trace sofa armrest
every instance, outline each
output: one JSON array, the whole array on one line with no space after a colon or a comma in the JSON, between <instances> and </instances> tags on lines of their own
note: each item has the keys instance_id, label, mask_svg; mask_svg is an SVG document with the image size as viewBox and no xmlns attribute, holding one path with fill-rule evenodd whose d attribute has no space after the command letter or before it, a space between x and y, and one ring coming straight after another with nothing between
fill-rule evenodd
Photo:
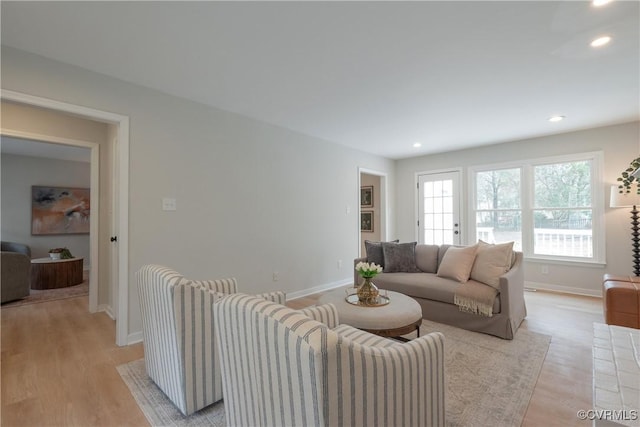
<instances>
[{"instance_id":1,"label":"sofa armrest","mask_svg":"<svg viewBox=\"0 0 640 427\"><path fill-rule=\"evenodd\" d=\"M0 276L1 278L0 298L2 303L23 298L30 294L30 274L31 262L29 257L23 253L13 252L1 252L0 258L1 262Z\"/></svg>"},{"instance_id":2,"label":"sofa armrest","mask_svg":"<svg viewBox=\"0 0 640 427\"><path fill-rule=\"evenodd\" d=\"M354 259L353 267L355 268L353 269L354 275L354 287L355 287L361 284L362 280L362 279L356 270L355 267L359 262L366 262L368 258L364 257L362 257Z\"/></svg>"},{"instance_id":3,"label":"sofa armrest","mask_svg":"<svg viewBox=\"0 0 640 427\"><path fill-rule=\"evenodd\" d=\"M522 252L516 252L516 259L511 269L499 278L500 304L502 314L503 313L511 314L515 311L524 310L526 311L524 297L524 280L523 257Z\"/></svg>"}]
</instances>

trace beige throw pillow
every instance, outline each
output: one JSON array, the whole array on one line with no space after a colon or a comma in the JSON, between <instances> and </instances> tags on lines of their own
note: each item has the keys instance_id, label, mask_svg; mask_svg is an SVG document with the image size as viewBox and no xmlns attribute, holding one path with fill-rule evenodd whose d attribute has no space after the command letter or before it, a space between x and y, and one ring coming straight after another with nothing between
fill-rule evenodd
<instances>
[{"instance_id":1,"label":"beige throw pillow","mask_svg":"<svg viewBox=\"0 0 640 427\"><path fill-rule=\"evenodd\" d=\"M459 282L463 283L467 282L476 257L477 245L465 247L451 247L447 249L437 271L437 276L447 278L453 279Z\"/></svg>"},{"instance_id":2,"label":"beige throw pillow","mask_svg":"<svg viewBox=\"0 0 640 427\"><path fill-rule=\"evenodd\" d=\"M514 242L510 242L501 244L489 244L480 240L478 243L478 248L474 264L470 276L471 279L484 283L497 289L499 288L499 278L510 269L512 262Z\"/></svg>"}]
</instances>

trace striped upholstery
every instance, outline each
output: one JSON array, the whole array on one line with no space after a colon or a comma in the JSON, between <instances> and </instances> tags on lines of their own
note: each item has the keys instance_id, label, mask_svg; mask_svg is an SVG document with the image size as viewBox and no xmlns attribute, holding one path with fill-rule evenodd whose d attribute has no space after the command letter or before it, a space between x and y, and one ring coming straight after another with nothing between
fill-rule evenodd
<instances>
[{"instance_id":1,"label":"striped upholstery","mask_svg":"<svg viewBox=\"0 0 640 427\"><path fill-rule=\"evenodd\" d=\"M229 279L210 281L189 281L176 272L168 268L156 265L146 265L136 272L141 309L146 370L149 376L179 409L183 414L188 415L222 398L222 389L217 342L214 336L211 305L228 293L237 291L236 279Z\"/></svg>"},{"instance_id":2,"label":"striped upholstery","mask_svg":"<svg viewBox=\"0 0 640 427\"><path fill-rule=\"evenodd\" d=\"M323 324L287 307L243 294L234 294L223 299L213 306L216 331L221 350L221 367L227 424L231 426L353 426L366 425L389 426L441 426L445 425L444 338L441 333L432 333L407 343L393 342L343 325L333 330Z\"/></svg>"},{"instance_id":3,"label":"striped upholstery","mask_svg":"<svg viewBox=\"0 0 640 427\"><path fill-rule=\"evenodd\" d=\"M280 291L274 291L256 295L257 297L270 301L283 305L286 303L286 295L284 292Z\"/></svg>"},{"instance_id":4,"label":"striped upholstery","mask_svg":"<svg viewBox=\"0 0 640 427\"><path fill-rule=\"evenodd\" d=\"M231 294L237 292L237 282L235 278L229 278L225 279L221 279L205 281L190 281L193 285L202 287L206 289L224 294Z\"/></svg>"},{"instance_id":5,"label":"striped upholstery","mask_svg":"<svg viewBox=\"0 0 640 427\"><path fill-rule=\"evenodd\" d=\"M361 330L345 324L334 327L334 331L342 337L348 339L361 345L369 346L386 347L392 346L396 344L396 341L376 335Z\"/></svg>"},{"instance_id":6,"label":"striped upholstery","mask_svg":"<svg viewBox=\"0 0 640 427\"><path fill-rule=\"evenodd\" d=\"M323 305L310 307L303 309L297 311L312 319L325 324L330 328L334 328L338 326L339 322L337 310L333 304L325 304Z\"/></svg>"}]
</instances>

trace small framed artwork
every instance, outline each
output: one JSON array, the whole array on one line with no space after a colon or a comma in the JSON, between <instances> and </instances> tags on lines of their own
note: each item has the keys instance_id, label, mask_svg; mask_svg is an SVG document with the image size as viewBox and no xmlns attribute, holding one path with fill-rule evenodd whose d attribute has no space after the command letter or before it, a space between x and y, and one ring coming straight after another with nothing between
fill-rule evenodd
<instances>
[{"instance_id":1,"label":"small framed artwork","mask_svg":"<svg viewBox=\"0 0 640 427\"><path fill-rule=\"evenodd\" d=\"M360 197L361 205L362 208L372 208L373 206L373 186L362 186L361 189L361 193Z\"/></svg>"},{"instance_id":2,"label":"small framed artwork","mask_svg":"<svg viewBox=\"0 0 640 427\"><path fill-rule=\"evenodd\" d=\"M371 210L366 212L361 212L361 231L366 232L373 232L374 230L374 214Z\"/></svg>"},{"instance_id":3,"label":"small framed artwork","mask_svg":"<svg viewBox=\"0 0 640 427\"><path fill-rule=\"evenodd\" d=\"M31 205L32 209L31 222L31 235L79 234L88 234L90 229L90 188L76 188L41 186L32 186L31 197Z\"/></svg>"}]
</instances>

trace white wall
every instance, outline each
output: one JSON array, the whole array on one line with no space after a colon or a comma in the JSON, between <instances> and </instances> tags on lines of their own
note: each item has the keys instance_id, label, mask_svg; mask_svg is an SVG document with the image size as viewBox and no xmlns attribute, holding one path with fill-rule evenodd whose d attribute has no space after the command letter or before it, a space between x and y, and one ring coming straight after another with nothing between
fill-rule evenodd
<instances>
[{"instance_id":1,"label":"white wall","mask_svg":"<svg viewBox=\"0 0 640 427\"><path fill-rule=\"evenodd\" d=\"M89 243L89 235L31 235L31 185L45 185L59 187L90 188L90 163L7 154L1 154L1 230L2 240L26 244L30 246L33 258L48 257L48 249L55 247L68 247L74 256L84 258L84 269L90 268Z\"/></svg>"},{"instance_id":2,"label":"white wall","mask_svg":"<svg viewBox=\"0 0 640 427\"><path fill-rule=\"evenodd\" d=\"M141 328L134 274L143 264L156 263L168 265L192 278L238 277L240 289L248 293L279 289L299 295L313 288L351 281L351 261L358 253L358 167L382 171L393 177L394 162L242 116L202 105L2 46L2 88L130 116L130 213L129 281L130 334L137 333ZM177 198L177 212L161 211L162 197ZM279 272L279 282L272 282L273 271ZM342 268L338 269L336 260L343 260Z\"/></svg>"},{"instance_id":3,"label":"white wall","mask_svg":"<svg viewBox=\"0 0 640 427\"><path fill-rule=\"evenodd\" d=\"M600 189L607 204L605 211L607 264L604 268L561 264L548 264L549 274L541 274L541 264L529 261L525 263L525 279L532 286L545 287L600 296L603 273L630 275L632 271L629 213L624 209L608 209L610 185L615 183L616 178L640 152L639 142L640 124L635 122L614 126L605 127L471 149L401 160L397 162L396 177L396 227L400 240L416 240L415 219L415 173L453 167L462 167L464 175L462 180L464 207L468 200L468 167L479 165L558 155L603 150L605 159L604 180Z\"/></svg>"}]
</instances>

